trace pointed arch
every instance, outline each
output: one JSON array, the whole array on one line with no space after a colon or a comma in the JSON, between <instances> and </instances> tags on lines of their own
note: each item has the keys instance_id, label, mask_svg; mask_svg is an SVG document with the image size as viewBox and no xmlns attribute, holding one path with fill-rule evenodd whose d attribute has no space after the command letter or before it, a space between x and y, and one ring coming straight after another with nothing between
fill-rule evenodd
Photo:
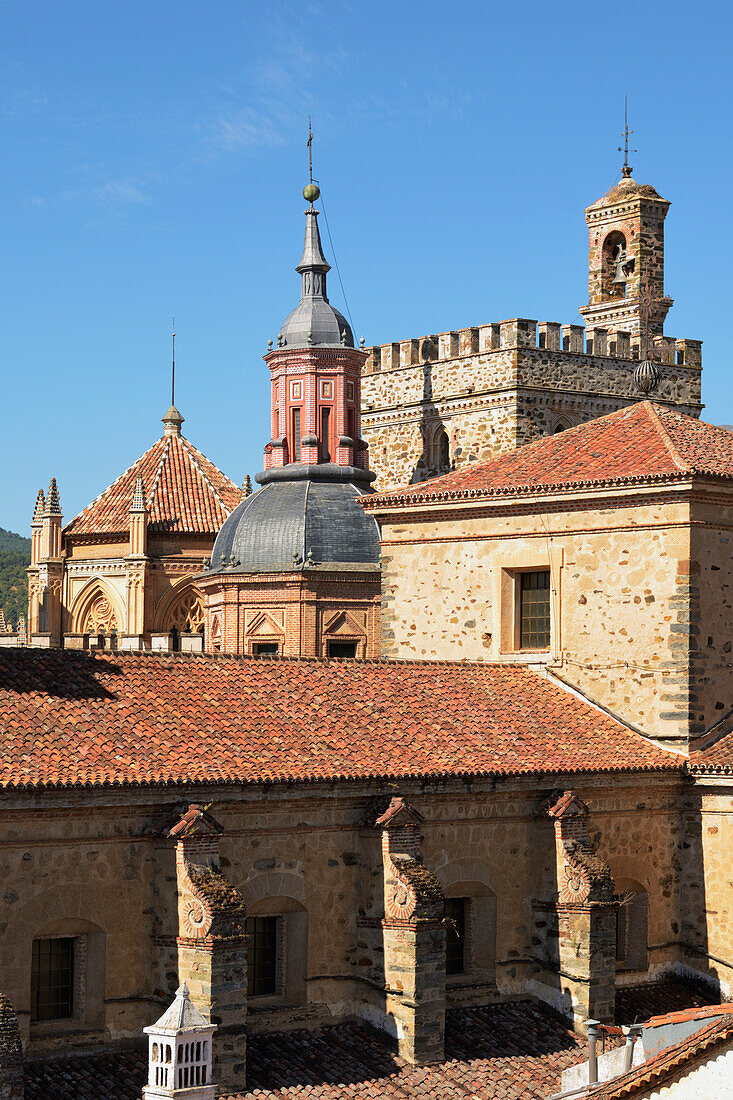
<instances>
[{"instance_id":1,"label":"pointed arch","mask_svg":"<svg viewBox=\"0 0 733 1100\"><path fill-rule=\"evenodd\" d=\"M156 610L154 632L169 632L175 629L180 633L202 633L204 628L204 604L201 592L189 578L185 577L175 583L160 601Z\"/></svg>"},{"instance_id":2,"label":"pointed arch","mask_svg":"<svg viewBox=\"0 0 733 1100\"><path fill-rule=\"evenodd\" d=\"M117 592L101 576L93 576L77 595L69 610L70 628L72 633L85 634L120 634L126 630L125 610Z\"/></svg>"}]
</instances>

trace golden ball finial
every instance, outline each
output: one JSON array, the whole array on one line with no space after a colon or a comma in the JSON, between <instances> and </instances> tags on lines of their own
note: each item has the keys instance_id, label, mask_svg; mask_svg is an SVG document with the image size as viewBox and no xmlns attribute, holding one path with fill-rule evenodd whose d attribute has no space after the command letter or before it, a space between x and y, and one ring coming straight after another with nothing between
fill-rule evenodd
<instances>
[{"instance_id":1,"label":"golden ball finial","mask_svg":"<svg viewBox=\"0 0 733 1100\"><path fill-rule=\"evenodd\" d=\"M303 188L303 197L308 201L312 203L318 199L320 194L320 191L317 185L311 182Z\"/></svg>"}]
</instances>

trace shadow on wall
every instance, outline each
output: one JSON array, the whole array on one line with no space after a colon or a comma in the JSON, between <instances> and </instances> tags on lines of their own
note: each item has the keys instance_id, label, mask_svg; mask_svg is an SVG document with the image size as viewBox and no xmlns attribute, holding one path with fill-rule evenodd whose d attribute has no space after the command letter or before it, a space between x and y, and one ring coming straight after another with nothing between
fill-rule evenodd
<instances>
[{"instance_id":1,"label":"shadow on wall","mask_svg":"<svg viewBox=\"0 0 733 1100\"><path fill-rule=\"evenodd\" d=\"M451 461L449 435L446 425L440 416L433 399L432 368L432 361L437 358L438 350L436 342L429 338L422 340L421 346L423 381L423 391L420 418L420 431L422 446L422 453L411 475L410 483L414 484L436 476L445 474L455 467L455 460Z\"/></svg>"}]
</instances>

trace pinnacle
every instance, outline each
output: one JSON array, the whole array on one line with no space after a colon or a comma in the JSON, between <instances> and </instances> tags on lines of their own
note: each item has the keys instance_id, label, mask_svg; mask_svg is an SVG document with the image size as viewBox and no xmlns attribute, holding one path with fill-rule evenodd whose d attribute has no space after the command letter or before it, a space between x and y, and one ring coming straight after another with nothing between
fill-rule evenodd
<instances>
[{"instance_id":1,"label":"pinnacle","mask_svg":"<svg viewBox=\"0 0 733 1100\"><path fill-rule=\"evenodd\" d=\"M137 477L136 480L130 510L132 512L141 512L145 511L145 503L143 493L143 483L141 477Z\"/></svg>"},{"instance_id":2,"label":"pinnacle","mask_svg":"<svg viewBox=\"0 0 733 1100\"><path fill-rule=\"evenodd\" d=\"M49 487L48 494L46 500L45 515L50 516L61 515L60 500L56 479L52 477Z\"/></svg>"},{"instance_id":3,"label":"pinnacle","mask_svg":"<svg viewBox=\"0 0 733 1100\"><path fill-rule=\"evenodd\" d=\"M40 522L42 519L45 507L45 498L42 490L39 490L37 496L32 521L33 523Z\"/></svg>"}]
</instances>

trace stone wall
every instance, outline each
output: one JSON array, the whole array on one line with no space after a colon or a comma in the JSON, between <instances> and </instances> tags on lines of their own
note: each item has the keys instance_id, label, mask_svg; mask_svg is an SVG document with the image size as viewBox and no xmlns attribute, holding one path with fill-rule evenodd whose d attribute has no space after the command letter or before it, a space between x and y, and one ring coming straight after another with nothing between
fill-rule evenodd
<instances>
[{"instance_id":1,"label":"stone wall","mask_svg":"<svg viewBox=\"0 0 733 1100\"><path fill-rule=\"evenodd\" d=\"M178 985L175 864L164 834L182 807L171 791L99 791L44 793L42 812L36 795L6 795L3 831L3 890L0 900L0 964L7 993L17 1010L23 1034L34 1050L133 1037L160 1015ZM389 788L377 783L181 791L182 802L205 801L225 828L219 844L221 871L243 896L249 913L294 914L289 953L297 960L304 1000L295 1004L286 997L249 1000L248 1027L299 1026L357 1017L393 1033L384 970L382 855L374 827L374 804ZM493 902L495 944L481 943L467 972L450 980L448 996L455 1003L482 1003L506 996L533 994L568 1010L561 976L543 953L533 918L533 900L550 900L557 888L554 836L537 810L563 777L406 783L403 792L424 816L422 860L448 894ZM641 876L649 895L649 972L655 973L681 959L682 941L677 865L679 780L675 775L581 776L572 785L590 808L595 848L619 877ZM103 937L105 978L102 1021L90 1028L81 1020L49 1028L29 1024L31 940L59 928L68 936L86 931L91 923ZM479 937L491 932L492 922L482 918L473 931Z\"/></svg>"},{"instance_id":2,"label":"stone wall","mask_svg":"<svg viewBox=\"0 0 733 1100\"><path fill-rule=\"evenodd\" d=\"M720 667L725 647L731 645L726 589L718 600L719 586L733 583L726 546L707 530L704 552L691 547L690 503L682 492L633 489L610 495L598 489L573 497L525 497L510 503L492 501L398 509L381 516L383 542L382 653L390 657L449 660L520 661L544 665L643 732L680 747L733 705L729 676ZM551 570L551 646L546 652L521 651L515 638L516 578L521 571L544 568ZM688 666L690 637L697 640L701 628L689 618L706 612L689 608L691 559L710 557L705 576L715 579L708 598L719 603L712 645L699 648L694 683ZM690 707L692 690L709 700L707 712Z\"/></svg>"},{"instance_id":3,"label":"stone wall","mask_svg":"<svg viewBox=\"0 0 733 1100\"><path fill-rule=\"evenodd\" d=\"M650 391L636 380L640 338L604 330L602 339L595 333L594 355L586 347L584 328L516 319L510 321L371 348L362 379L362 434L369 447L370 466L377 474L376 489L385 490L417 481L475 461L481 461L552 432L590 420L647 397L696 417L701 411L701 342L664 336L655 342L658 382ZM444 430L449 438L449 464L441 466L438 439Z\"/></svg>"}]
</instances>

